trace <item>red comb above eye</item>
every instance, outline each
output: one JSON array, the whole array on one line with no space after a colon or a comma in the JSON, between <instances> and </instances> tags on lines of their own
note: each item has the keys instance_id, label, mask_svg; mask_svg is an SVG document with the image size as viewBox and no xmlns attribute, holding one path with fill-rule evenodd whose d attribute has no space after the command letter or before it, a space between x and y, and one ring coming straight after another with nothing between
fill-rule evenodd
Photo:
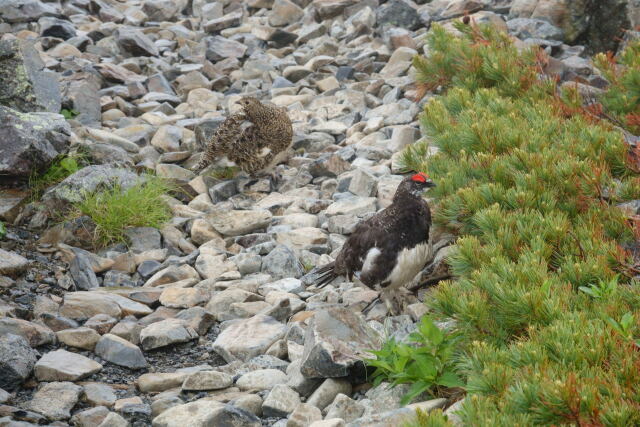
<instances>
[{"instance_id":1,"label":"red comb above eye","mask_svg":"<svg viewBox=\"0 0 640 427\"><path fill-rule=\"evenodd\" d=\"M414 175L411 178L412 181L421 182L423 183L427 181L428 177L426 174L422 173L418 173Z\"/></svg>"}]
</instances>

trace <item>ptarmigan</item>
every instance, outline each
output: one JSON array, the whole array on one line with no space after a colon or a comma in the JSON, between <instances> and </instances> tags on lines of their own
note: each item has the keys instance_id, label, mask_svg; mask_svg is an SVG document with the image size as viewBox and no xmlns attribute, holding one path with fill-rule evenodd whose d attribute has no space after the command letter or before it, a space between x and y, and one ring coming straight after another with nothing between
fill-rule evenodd
<instances>
[{"instance_id":1,"label":"ptarmigan","mask_svg":"<svg viewBox=\"0 0 640 427\"><path fill-rule=\"evenodd\" d=\"M360 223L345 242L335 261L316 270L317 277L315 283L317 287L323 287L339 276L345 276L352 281L354 275L366 286L380 291L380 296L390 312L397 312L390 297L395 297L398 289L411 281L430 259L433 251L429 238L429 232L431 224L431 215L429 207L422 195L428 188L436 186L425 173L418 173L404 179L398 186L391 205L367 220Z\"/></svg>"},{"instance_id":2,"label":"ptarmigan","mask_svg":"<svg viewBox=\"0 0 640 427\"><path fill-rule=\"evenodd\" d=\"M242 108L242 112L230 115L218 128L208 144L203 158L194 169L198 171L206 167L219 157L225 156L245 172L252 176L270 169L286 159L287 151L292 142L293 133L292 124L285 108L263 104L258 99L251 97L243 97L238 102ZM244 122L250 122L250 126L244 126Z\"/></svg>"}]
</instances>

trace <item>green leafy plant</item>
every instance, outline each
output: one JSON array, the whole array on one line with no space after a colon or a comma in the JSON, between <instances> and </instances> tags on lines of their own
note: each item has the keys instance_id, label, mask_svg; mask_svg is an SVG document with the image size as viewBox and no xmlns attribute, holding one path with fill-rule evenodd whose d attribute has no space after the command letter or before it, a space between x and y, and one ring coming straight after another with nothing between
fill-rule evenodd
<instances>
[{"instance_id":1,"label":"green leafy plant","mask_svg":"<svg viewBox=\"0 0 640 427\"><path fill-rule=\"evenodd\" d=\"M619 275L616 275L613 279L606 281L599 281L598 284L592 284L588 287L584 286L580 286L579 290L589 295L593 298L599 299L607 297L615 293L618 287L618 283Z\"/></svg>"},{"instance_id":2,"label":"green leafy plant","mask_svg":"<svg viewBox=\"0 0 640 427\"><path fill-rule=\"evenodd\" d=\"M372 375L374 387L384 381L389 381L392 387L407 383L412 385L408 393L402 398L401 403L406 404L422 393L436 387L460 387L464 385L456 373L452 358L457 334L444 334L428 316L424 316L418 326L417 330L409 335L409 343L400 343L392 339L386 341L380 350L370 351L377 358L364 360L368 365L376 368Z\"/></svg>"},{"instance_id":3,"label":"green leafy plant","mask_svg":"<svg viewBox=\"0 0 640 427\"><path fill-rule=\"evenodd\" d=\"M65 178L81 169L86 160L84 156L78 153L58 157L54 160L45 172L41 174L35 173L30 176L29 183L32 199L38 199L47 188L62 181Z\"/></svg>"},{"instance_id":4,"label":"green leafy plant","mask_svg":"<svg viewBox=\"0 0 640 427\"><path fill-rule=\"evenodd\" d=\"M444 414L441 409L436 409L427 413L419 409L416 412L415 419L405 423L403 427L453 427L453 425L449 419Z\"/></svg>"},{"instance_id":5,"label":"green leafy plant","mask_svg":"<svg viewBox=\"0 0 640 427\"><path fill-rule=\"evenodd\" d=\"M80 114L79 112L73 109L62 109L60 112L60 114L62 114L66 120L69 120L74 118Z\"/></svg>"},{"instance_id":6,"label":"green leafy plant","mask_svg":"<svg viewBox=\"0 0 640 427\"><path fill-rule=\"evenodd\" d=\"M77 211L92 218L96 225L96 240L98 244L104 245L116 242L126 242L125 229L132 227L154 227L159 228L171 218L171 213L169 207L161 198L173 189L164 179L149 175L141 182L127 189L117 186L95 193L86 194L83 200L75 206Z\"/></svg>"},{"instance_id":7,"label":"green leafy plant","mask_svg":"<svg viewBox=\"0 0 640 427\"><path fill-rule=\"evenodd\" d=\"M0 239L4 238L7 232L6 228L3 222L1 220L0 223Z\"/></svg>"},{"instance_id":8,"label":"green leafy plant","mask_svg":"<svg viewBox=\"0 0 640 427\"><path fill-rule=\"evenodd\" d=\"M612 327L614 331L624 338L625 340L632 341L636 344L636 346L640 347L640 340L634 340L634 332L636 324L634 313L628 312L623 315L619 321L616 320L610 317L606 318L607 323Z\"/></svg>"}]
</instances>

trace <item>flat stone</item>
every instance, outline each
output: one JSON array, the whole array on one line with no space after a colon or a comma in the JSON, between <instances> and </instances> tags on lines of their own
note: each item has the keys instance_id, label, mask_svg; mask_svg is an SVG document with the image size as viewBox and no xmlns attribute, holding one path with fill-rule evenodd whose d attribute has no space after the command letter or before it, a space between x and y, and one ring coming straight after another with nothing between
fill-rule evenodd
<instances>
[{"instance_id":1,"label":"flat stone","mask_svg":"<svg viewBox=\"0 0 640 427\"><path fill-rule=\"evenodd\" d=\"M149 314L153 312L147 305L141 304L119 295L95 291L65 293L64 302L60 310L60 314L72 319L83 320L90 318L98 314L105 314L117 319L125 315L131 314L139 316Z\"/></svg>"},{"instance_id":2,"label":"flat stone","mask_svg":"<svg viewBox=\"0 0 640 427\"><path fill-rule=\"evenodd\" d=\"M351 198L342 199L334 202L326 209L325 213L327 216L338 215L346 215L350 214L355 215L359 215L376 211L376 198L370 197L349 197Z\"/></svg>"},{"instance_id":3,"label":"flat stone","mask_svg":"<svg viewBox=\"0 0 640 427\"><path fill-rule=\"evenodd\" d=\"M344 394L338 394L330 405L326 409L326 418L340 418L348 422L354 421L363 415L365 408L363 405Z\"/></svg>"},{"instance_id":4,"label":"flat stone","mask_svg":"<svg viewBox=\"0 0 640 427\"><path fill-rule=\"evenodd\" d=\"M233 378L228 374L216 371L199 371L191 374L185 379L182 385L182 390L187 391L193 391L214 390L223 389L229 387L233 384Z\"/></svg>"},{"instance_id":5,"label":"flat stone","mask_svg":"<svg viewBox=\"0 0 640 427\"><path fill-rule=\"evenodd\" d=\"M83 400L94 406L99 406L112 407L117 399L114 389L110 386L108 384L95 382L81 383L83 390Z\"/></svg>"},{"instance_id":6,"label":"flat stone","mask_svg":"<svg viewBox=\"0 0 640 427\"><path fill-rule=\"evenodd\" d=\"M209 301L210 297L209 293L204 290L196 288L168 288L164 290L160 296L160 303L166 307L179 308L189 308Z\"/></svg>"},{"instance_id":7,"label":"flat stone","mask_svg":"<svg viewBox=\"0 0 640 427\"><path fill-rule=\"evenodd\" d=\"M210 328L215 322L215 318L213 314L201 307L192 307L182 311L176 315L176 318L184 321L186 325L194 329L201 336L206 334Z\"/></svg>"},{"instance_id":8,"label":"flat stone","mask_svg":"<svg viewBox=\"0 0 640 427\"><path fill-rule=\"evenodd\" d=\"M35 376L40 381L76 381L87 377L98 372L103 368L101 364L79 354L60 349L45 354L35 365Z\"/></svg>"},{"instance_id":9,"label":"flat stone","mask_svg":"<svg viewBox=\"0 0 640 427\"><path fill-rule=\"evenodd\" d=\"M270 390L278 384L285 384L287 380L286 374L280 370L276 369L263 369L260 370L249 372L243 375L236 381L236 385L242 390Z\"/></svg>"},{"instance_id":10,"label":"flat stone","mask_svg":"<svg viewBox=\"0 0 640 427\"><path fill-rule=\"evenodd\" d=\"M234 407L210 400L205 399L201 399L186 404L173 407L168 409L158 416L153 419L153 427L182 427L186 426L195 427L224 426L261 427L260 420L254 415L246 411Z\"/></svg>"},{"instance_id":11,"label":"flat stone","mask_svg":"<svg viewBox=\"0 0 640 427\"><path fill-rule=\"evenodd\" d=\"M199 274L205 279L217 279L226 273L237 269L236 265L232 262L227 260L225 254L215 255L207 253L201 253L196 260L195 267Z\"/></svg>"},{"instance_id":12,"label":"flat stone","mask_svg":"<svg viewBox=\"0 0 640 427\"><path fill-rule=\"evenodd\" d=\"M0 334L0 372L3 372L0 376L0 388L5 390L12 391L18 387L25 380L29 377L38 358L38 353L30 347L29 343L21 336L9 333Z\"/></svg>"},{"instance_id":13,"label":"flat stone","mask_svg":"<svg viewBox=\"0 0 640 427\"><path fill-rule=\"evenodd\" d=\"M142 330L140 334L140 341L143 348L147 350L158 348L173 344L185 342L198 338L198 334L191 328L185 325L184 321L177 319L167 319L162 321L153 323Z\"/></svg>"},{"instance_id":14,"label":"flat stone","mask_svg":"<svg viewBox=\"0 0 640 427\"><path fill-rule=\"evenodd\" d=\"M144 393L156 392L160 392L182 386L181 385L189 374L180 372L173 373L147 373L140 376L137 380L137 385L139 390Z\"/></svg>"},{"instance_id":15,"label":"flat stone","mask_svg":"<svg viewBox=\"0 0 640 427\"><path fill-rule=\"evenodd\" d=\"M290 415L287 421L286 427L306 427L312 424L313 422L322 420L322 415L321 410L314 406L304 403L300 403Z\"/></svg>"},{"instance_id":16,"label":"flat stone","mask_svg":"<svg viewBox=\"0 0 640 427\"><path fill-rule=\"evenodd\" d=\"M112 363L132 369L139 369L147 367L147 363L139 347L122 338L112 334L106 334L100 338L95 348L94 352L103 359Z\"/></svg>"},{"instance_id":17,"label":"flat stone","mask_svg":"<svg viewBox=\"0 0 640 427\"><path fill-rule=\"evenodd\" d=\"M291 278L289 277L298 278L303 277L304 271L302 266L295 254L291 249L284 245L278 245L266 255L263 259L261 271L268 274L275 279Z\"/></svg>"},{"instance_id":18,"label":"flat stone","mask_svg":"<svg viewBox=\"0 0 640 427\"><path fill-rule=\"evenodd\" d=\"M116 40L121 49L133 56L158 56L159 54L157 47L154 44L142 31L134 28L120 27L116 33Z\"/></svg>"},{"instance_id":19,"label":"flat stone","mask_svg":"<svg viewBox=\"0 0 640 427\"><path fill-rule=\"evenodd\" d=\"M59 341L67 346L79 348L92 351L100 338L100 335L94 329L86 327L82 327L78 328L67 329L56 332L56 335Z\"/></svg>"},{"instance_id":20,"label":"flat stone","mask_svg":"<svg viewBox=\"0 0 640 427\"><path fill-rule=\"evenodd\" d=\"M25 271L30 263L27 259L14 252L10 252L0 249L0 275L12 276L16 276Z\"/></svg>"},{"instance_id":21,"label":"flat stone","mask_svg":"<svg viewBox=\"0 0 640 427\"><path fill-rule=\"evenodd\" d=\"M76 413L70 420L72 425L80 427L91 427L100 425L110 412L105 406L98 406L93 408L87 409Z\"/></svg>"},{"instance_id":22,"label":"flat stone","mask_svg":"<svg viewBox=\"0 0 640 427\"><path fill-rule=\"evenodd\" d=\"M42 414L52 420L62 420L70 418L70 411L77 403L83 388L70 382L49 382L40 387L28 405L29 409Z\"/></svg>"},{"instance_id":23,"label":"flat stone","mask_svg":"<svg viewBox=\"0 0 640 427\"><path fill-rule=\"evenodd\" d=\"M265 210L256 211L250 210L216 210L205 217L216 231L225 236L235 236L248 234L257 230L265 227L271 223L272 215L269 211Z\"/></svg>"},{"instance_id":24,"label":"flat stone","mask_svg":"<svg viewBox=\"0 0 640 427\"><path fill-rule=\"evenodd\" d=\"M284 337L286 326L271 317L262 315L257 315L251 318L231 321L230 325L221 332L213 344L213 349L225 359L229 363L235 360L246 361L258 355L262 354L275 342Z\"/></svg>"}]
</instances>

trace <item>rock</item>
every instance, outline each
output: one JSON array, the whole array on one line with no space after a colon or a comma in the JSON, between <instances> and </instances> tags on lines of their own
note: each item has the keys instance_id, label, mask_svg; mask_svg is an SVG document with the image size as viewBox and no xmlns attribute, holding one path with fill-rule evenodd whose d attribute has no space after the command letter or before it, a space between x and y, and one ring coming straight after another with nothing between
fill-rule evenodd
<instances>
[{"instance_id":1,"label":"rock","mask_svg":"<svg viewBox=\"0 0 640 427\"><path fill-rule=\"evenodd\" d=\"M321 20L324 20L335 17L341 14L348 7L357 3L359 0L313 0L312 3L315 10Z\"/></svg>"},{"instance_id":2,"label":"rock","mask_svg":"<svg viewBox=\"0 0 640 427\"><path fill-rule=\"evenodd\" d=\"M312 424L313 422L322 420L322 415L321 411L317 407L304 403L299 403L291 415L290 415L287 421L286 427L306 427Z\"/></svg>"},{"instance_id":3,"label":"rock","mask_svg":"<svg viewBox=\"0 0 640 427\"><path fill-rule=\"evenodd\" d=\"M187 425L191 427L226 426L260 427L260 420L254 415L236 407L205 399L201 399L186 404L173 407L165 411L153 420L153 427L182 427Z\"/></svg>"},{"instance_id":4,"label":"rock","mask_svg":"<svg viewBox=\"0 0 640 427\"><path fill-rule=\"evenodd\" d=\"M379 412L366 416L360 418L348 424L351 427L364 427L374 425L395 425L407 422L415 419L415 414L418 409L425 413L428 413L437 408L442 408L446 403L446 399L435 399L433 400L427 401L409 405L406 407L390 410Z\"/></svg>"},{"instance_id":5,"label":"rock","mask_svg":"<svg viewBox=\"0 0 640 427\"><path fill-rule=\"evenodd\" d=\"M421 24L420 17L416 9L412 7L407 3L401 0L392 0L377 8L376 15L377 24L381 26L386 25L403 28L410 30L416 30Z\"/></svg>"},{"instance_id":6,"label":"rock","mask_svg":"<svg viewBox=\"0 0 640 427\"><path fill-rule=\"evenodd\" d=\"M174 16L180 11L182 2L177 2L169 0L145 0L142 9L151 21L169 21L173 20Z\"/></svg>"},{"instance_id":7,"label":"rock","mask_svg":"<svg viewBox=\"0 0 640 427\"><path fill-rule=\"evenodd\" d=\"M120 27L116 32L115 36L118 46L124 51L133 56L158 56L159 54L157 47L154 44L144 33L139 30L134 28Z\"/></svg>"},{"instance_id":8,"label":"rock","mask_svg":"<svg viewBox=\"0 0 640 427\"><path fill-rule=\"evenodd\" d=\"M182 385L182 390L187 391L193 391L214 390L223 389L229 387L233 384L233 378L228 374L216 371L197 371L186 377Z\"/></svg>"},{"instance_id":9,"label":"rock","mask_svg":"<svg viewBox=\"0 0 640 427\"><path fill-rule=\"evenodd\" d=\"M40 56L31 41L17 39L0 41L0 104L24 113L42 112L59 113L61 108L61 97L57 74L47 70ZM10 13L6 9L8 4L17 5L21 2L24 7L43 7L46 3L28 0L16 1L0 1L0 15L7 22ZM46 145L47 138L38 138L41 144ZM29 113L28 117L39 118ZM2 124L7 123L3 116ZM55 145L52 139L49 143ZM26 132L33 135L33 131ZM45 131L43 135L52 131ZM26 117L19 120L27 120ZM10 140L2 138L6 141Z\"/></svg>"},{"instance_id":10,"label":"rock","mask_svg":"<svg viewBox=\"0 0 640 427\"><path fill-rule=\"evenodd\" d=\"M70 418L70 412L77 402L82 391L82 387L76 385L70 382L51 382L43 385L35 394L33 398L28 405L31 410L42 414L52 420L62 420Z\"/></svg>"},{"instance_id":11,"label":"rock","mask_svg":"<svg viewBox=\"0 0 640 427\"><path fill-rule=\"evenodd\" d=\"M381 338L373 329L368 326L364 320L350 309L337 307L316 312L310 323L305 336L304 352L301 364L301 371L305 376L313 378L339 377L348 375L350 368L361 361L362 357L367 355L367 349L377 349L381 344Z\"/></svg>"},{"instance_id":12,"label":"rock","mask_svg":"<svg viewBox=\"0 0 640 427\"><path fill-rule=\"evenodd\" d=\"M292 389L284 384L276 384L271 390L265 399L262 405L262 409L264 416L271 417L286 417L293 412L300 403L300 396Z\"/></svg>"},{"instance_id":13,"label":"rock","mask_svg":"<svg viewBox=\"0 0 640 427\"><path fill-rule=\"evenodd\" d=\"M62 330L57 332L56 335L60 342L68 346L92 351L100 338L100 335L93 329L86 327L82 327L78 328L74 328Z\"/></svg>"},{"instance_id":14,"label":"rock","mask_svg":"<svg viewBox=\"0 0 640 427\"><path fill-rule=\"evenodd\" d=\"M334 418L332 419L327 419L319 421L314 422L308 427L345 427L346 425L344 421L345 420L339 419Z\"/></svg>"},{"instance_id":15,"label":"rock","mask_svg":"<svg viewBox=\"0 0 640 427\"><path fill-rule=\"evenodd\" d=\"M304 271L294 252L285 245L278 245L263 258L262 267L262 272L270 275L275 279L292 278L299 278L303 276Z\"/></svg>"},{"instance_id":16,"label":"rock","mask_svg":"<svg viewBox=\"0 0 640 427\"><path fill-rule=\"evenodd\" d=\"M330 405L326 409L326 419L336 418L340 418L348 422L354 421L363 415L365 408L363 405L352 399L344 394L338 394Z\"/></svg>"},{"instance_id":17,"label":"rock","mask_svg":"<svg viewBox=\"0 0 640 427\"><path fill-rule=\"evenodd\" d=\"M247 49L247 46L241 43L227 39L221 36L213 36L205 39L206 45L206 51L205 53L206 57L209 61L216 62L229 58L240 58L244 56Z\"/></svg>"},{"instance_id":18,"label":"rock","mask_svg":"<svg viewBox=\"0 0 640 427\"><path fill-rule=\"evenodd\" d=\"M62 116L58 114L41 112L37 113L21 113L10 108L0 106L0 139L5 141L0 151L0 175L27 178L33 171L40 170L49 165L53 159L67 150L70 128Z\"/></svg>"},{"instance_id":19,"label":"rock","mask_svg":"<svg viewBox=\"0 0 640 427\"><path fill-rule=\"evenodd\" d=\"M185 280L192 280L196 282L200 281L200 275L194 268L186 264L179 266L173 265L159 271L146 281L143 287L152 287L164 285Z\"/></svg>"},{"instance_id":20,"label":"rock","mask_svg":"<svg viewBox=\"0 0 640 427\"><path fill-rule=\"evenodd\" d=\"M380 75L385 78L397 77L402 75L411 67L413 58L417 53L415 50L407 47L400 47L394 51L389 60L382 70L380 71Z\"/></svg>"},{"instance_id":21,"label":"rock","mask_svg":"<svg viewBox=\"0 0 640 427\"><path fill-rule=\"evenodd\" d=\"M546 21L540 19L522 18L517 18L507 21L507 25L510 33L518 38L523 39L532 38L550 40L563 40L564 35L562 30Z\"/></svg>"},{"instance_id":22,"label":"rock","mask_svg":"<svg viewBox=\"0 0 640 427\"><path fill-rule=\"evenodd\" d=\"M38 21L40 28L40 33L41 37L54 37L66 40L76 36L76 30L71 22L52 17L41 17Z\"/></svg>"},{"instance_id":23,"label":"rock","mask_svg":"<svg viewBox=\"0 0 640 427\"><path fill-rule=\"evenodd\" d=\"M59 183L45 192L41 200L51 208L61 208L73 203L82 202L85 192L91 193L96 191L101 188L117 185L123 189L128 189L141 182L141 178L130 170L106 165L92 165L83 168L69 176Z\"/></svg>"},{"instance_id":24,"label":"rock","mask_svg":"<svg viewBox=\"0 0 640 427\"><path fill-rule=\"evenodd\" d=\"M149 307L119 295L97 291L82 291L78 292L70 292L64 295L64 302L60 310L60 314L69 318L79 320L84 320L92 317L98 314L105 314L117 319L128 314L139 316L146 315L154 312Z\"/></svg>"},{"instance_id":25,"label":"rock","mask_svg":"<svg viewBox=\"0 0 640 427\"><path fill-rule=\"evenodd\" d=\"M213 349L225 359L229 363L235 360L246 361L260 354L262 354L276 341L284 337L286 326L271 317L262 315L257 315L251 318L230 321L230 325L221 332L213 344Z\"/></svg>"},{"instance_id":26,"label":"rock","mask_svg":"<svg viewBox=\"0 0 640 427\"><path fill-rule=\"evenodd\" d=\"M309 173L314 177L324 176L335 177L351 169L351 164L348 158L338 153L331 153L323 156L311 163L309 167Z\"/></svg>"},{"instance_id":27,"label":"rock","mask_svg":"<svg viewBox=\"0 0 640 427\"><path fill-rule=\"evenodd\" d=\"M263 369L261 370L252 371L243 375L236 381L236 385L242 390L270 390L278 384L285 384L287 380L286 374L280 370L276 369Z\"/></svg>"},{"instance_id":28,"label":"rock","mask_svg":"<svg viewBox=\"0 0 640 427\"><path fill-rule=\"evenodd\" d=\"M76 353L72 353L65 350L59 349L45 354L35 365L35 376L40 381L76 381L87 377L102 370L102 365L86 357Z\"/></svg>"},{"instance_id":29,"label":"rock","mask_svg":"<svg viewBox=\"0 0 640 427\"><path fill-rule=\"evenodd\" d=\"M188 308L207 302L210 298L209 293L201 289L191 288L166 288L160 296L160 303L166 307L179 308Z\"/></svg>"},{"instance_id":30,"label":"rock","mask_svg":"<svg viewBox=\"0 0 640 427\"><path fill-rule=\"evenodd\" d=\"M130 423L123 417L116 413L110 412L105 418L97 427L129 427Z\"/></svg>"},{"instance_id":31,"label":"rock","mask_svg":"<svg viewBox=\"0 0 640 427\"><path fill-rule=\"evenodd\" d=\"M207 215L206 219L214 227L216 231L225 236L236 236L250 233L265 227L271 223L272 215L268 210L216 210Z\"/></svg>"},{"instance_id":32,"label":"rock","mask_svg":"<svg viewBox=\"0 0 640 427\"><path fill-rule=\"evenodd\" d=\"M140 341L143 349L148 350L158 348L177 343L186 342L198 338L198 334L190 327L185 325L185 322L179 319L168 319L153 323L142 330L140 334Z\"/></svg>"},{"instance_id":33,"label":"rock","mask_svg":"<svg viewBox=\"0 0 640 427\"><path fill-rule=\"evenodd\" d=\"M206 253L201 253L196 260L195 266L200 275L205 279L217 279L228 272L236 270L236 266L233 262L226 260L225 254L219 255L213 255Z\"/></svg>"},{"instance_id":34,"label":"rock","mask_svg":"<svg viewBox=\"0 0 640 427\"><path fill-rule=\"evenodd\" d=\"M76 289L85 291L100 287L94 271L92 263L88 256L78 250L76 250L70 264L69 272L76 286Z\"/></svg>"},{"instance_id":35,"label":"rock","mask_svg":"<svg viewBox=\"0 0 640 427\"><path fill-rule=\"evenodd\" d=\"M103 359L114 364L132 369L139 369L147 367L147 363L140 348L124 339L112 334L107 334L102 336L96 345L94 352Z\"/></svg>"},{"instance_id":36,"label":"rock","mask_svg":"<svg viewBox=\"0 0 640 427\"><path fill-rule=\"evenodd\" d=\"M286 0L275 0L269 15L269 25L276 27L283 26L296 22L303 17L304 13L303 9L292 1Z\"/></svg>"},{"instance_id":37,"label":"rock","mask_svg":"<svg viewBox=\"0 0 640 427\"><path fill-rule=\"evenodd\" d=\"M10 333L0 334L0 372L3 372L0 376L0 388L10 391L15 390L31 373L38 357L38 353L30 347L29 344L23 337Z\"/></svg>"},{"instance_id":38,"label":"rock","mask_svg":"<svg viewBox=\"0 0 640 427\"><path fill-rule=\"evenodd\" d=\"M0 319L0 335L11 334L18 335L26 339L30 346L37 347L47 344L51 344L55 342L55 335L52 330L45 326L35 323L20 319L16 319L5 317Z\"/></svg>"},{"instance_id":39,"label":"rock","mask_svg":"<svg viewBox=\"0 0 640 427\"><path fill-rule=\"evenodd\" d=\"M358 168L353 172L353 176L349 185L349 191L357 196L364 197L372 197L376 195L377 185L377 180L373 175L366 171L362 169Z\"/></svg>"},{"instance_id":40,"label":"rock","mask_svg":"<svg viewBox=\"0 0 640 427\"><path fill-rule=\"evenodd\" d=\"M89 427L98 426L107 416L111 412L104 406L98 406L93 408L87 409L76 413L71 419L72 425L82 427Z\"/></svg>"},{"instance_id":41,"label":"rock","mask_svg":"<svg viewBox=\"0 0 640 427\"><path fill-rule=\"evenodd\" d=\"M352 388L351 384L347 381L343 379L328 378L317 388L307 400L307 404L315 406L322 410L326 408L335 399L338 394L344 394L346 395L351 394Z\"/></svg>"},{"instance_id":42,"label":"rock","mask_svg":"<svg viewBox=\"0 0 640 427\"><path fill-rule=\"evenodd\" d=\"M315 227L306 227L302 228L296 229L290 231L277 233L276 238L277 242L295 250L302 250L317 245L325 245L328 241L328 235L322 230Z\"/></svg>"},{"instance_id":43,"label":"rock","mask_svg":"<svg viewBox=\"0 0 640 427\"><path fill-rule=\"evenodd\" d=\"M158 229L151 227L133 227L125 229L125 234L130 241L129 248L134 254L142 253L147 251L161 249L161 235Z\"/></svg>"},{"instance_id":44,"label":"rock","mask_svg":"<svg viewBox=\"0 0 640 427\"><path fill-rule=\"evenodd\" d=\"M325 213L327 216L340 215L360 215L376 211L376 198L370 197L351 197L338 200L334 202L326 209Z\"/></svg>"},{"instance_id":45,"label":"rock","mask_svg":"<svg viewBox=\"0 0 640 427\"><path fill-rule=\"evenodd\" d=\"M193 307L182 311L175 317L184 321L186 325L192 328L200 335L205 335L210 328L215 322L215 318L213 314L201 307Z\"/></svg>"},{"instance_id":46,"label":"rock","mask_svg":"<svg viewBox=\"0 0 640 427\"><path fill-rule=\"evenodd\" d=\"M4 0L0 2L0 14L5 22L12 23L23 23L35 21L44 16L54 16L60 14L60 9L58 5L54 3L48 3L35 0Z\"/></svg>"},{"instance_id":47,"label":"rock","mask_svg":"<svg viewBox=\"0 0 640 427\"><path fill-rule=\"evenodd\" d=\"M81 384L83 387L83 400L94 406L98 406L100 405L108 407L112 407L117 398L113 388L107 384L94 382L86 382Z\"/></svg>"}]
</instances>

